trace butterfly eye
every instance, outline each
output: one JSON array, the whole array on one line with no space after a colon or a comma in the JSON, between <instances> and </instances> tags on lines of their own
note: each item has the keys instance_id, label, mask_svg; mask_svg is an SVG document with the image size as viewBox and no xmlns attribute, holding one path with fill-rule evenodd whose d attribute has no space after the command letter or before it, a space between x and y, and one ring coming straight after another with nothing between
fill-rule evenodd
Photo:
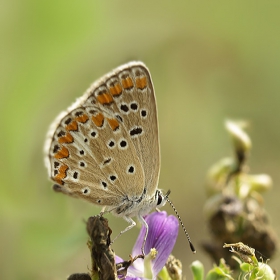
<instances>
[{"instance_id":1,"label":"butterfly eye","mask_svg":"<svg viewBox=\"0 0 280 280\"><path fill-rule=\"evenodd\" d=\"M158 197L157 205L160 205L162 201L162 197L160 193Z\"/></svg>"}]
</instances>

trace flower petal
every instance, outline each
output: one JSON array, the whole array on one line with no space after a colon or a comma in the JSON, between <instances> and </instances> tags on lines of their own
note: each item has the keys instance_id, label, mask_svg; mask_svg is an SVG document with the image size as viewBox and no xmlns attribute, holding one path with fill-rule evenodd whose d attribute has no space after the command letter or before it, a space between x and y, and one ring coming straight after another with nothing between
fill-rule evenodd
<instances>
[{"instance_id":1,"label":"flower petal","mask_svg":"<svg viewBox=\"0 0 280 280\"><path fill-rule=\"evenodd\" d=\"M154 247L158 253L156 258L152 261L152 265L153 275L156 276L164 266L175 244L177 237L178 233L179 225L177 218L171 215L167 217L167 213L164 211L159 212L155 212L145 217L145 219L149 227L148 236L146 241L144 250L145 254L149 254L150 250ZM133 255L141 254L141 249L144 239L146 228L142 226L140 233L133 249ZM143 260L139 259L135 261L134 265L139 271L144 271Z\"/></svg>"}]
</instances>

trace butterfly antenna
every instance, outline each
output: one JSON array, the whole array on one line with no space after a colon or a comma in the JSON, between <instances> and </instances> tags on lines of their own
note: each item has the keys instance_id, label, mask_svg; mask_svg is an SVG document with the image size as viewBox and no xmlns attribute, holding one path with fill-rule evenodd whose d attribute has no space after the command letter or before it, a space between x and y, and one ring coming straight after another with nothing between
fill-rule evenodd
<instances>
[{"instance_id":1,"label":"butterfly antenna","mask_svg":"<svg viewBox=\"0 0 280 280\"><path fill-rule=\"evenodd\" d=\"M182 228L187 238L191 249L194 254L196 253L195 247L194 246L191 241L190 237L186 229L178 212L173 204L168 197L169 193L172 191L168 190L165 196L165 198L168 202L174 211L180 222Z\"/></svg>"}]
</instances>

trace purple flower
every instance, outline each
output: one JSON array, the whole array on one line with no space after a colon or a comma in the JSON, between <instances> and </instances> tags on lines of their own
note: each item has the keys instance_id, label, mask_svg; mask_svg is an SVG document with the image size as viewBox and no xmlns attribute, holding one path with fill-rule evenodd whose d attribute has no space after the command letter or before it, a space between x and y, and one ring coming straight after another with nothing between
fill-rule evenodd
<instances>
[{"instance_id":1,"label":"purple flower","mask_svg":"<svg viewBox=\"0 0 280 280\"><path fill-rule=\"evenodd\" d=\"M160 212L155 212L151 214L146 216L145 219L149 227L148 234L144 249L145 255L146 255L145 260L141 259L137 259L128 269L126 280L131 279L136 280L144 279L147 274L145 270L147 267L147 260L150 261L149 266L152 273L152 278L155 279L158 274L164 266L175 244L177 238L179 225L178 221L176 217L171 215L167 217L167 213L164 211ZM137 255L141 254L141 247L143 243L146 228L142 226L141 230L132 252L132 256L134 257ZM157 253L156 257L153 259L148 255L153 247L156 249ZM116 256L116 261L117 263L122 261L122 259Z\"/></svg>"}]
</instances>

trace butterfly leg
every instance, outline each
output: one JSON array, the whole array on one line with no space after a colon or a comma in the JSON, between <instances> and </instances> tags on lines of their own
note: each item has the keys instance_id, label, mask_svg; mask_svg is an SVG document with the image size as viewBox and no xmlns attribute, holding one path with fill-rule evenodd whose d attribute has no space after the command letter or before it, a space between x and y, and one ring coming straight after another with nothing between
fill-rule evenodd
<instances>
[{"instance_id":1,"label":"butterfly leg","mask_svg":"<svg viewBox=\"0 0 280 280\"><path fill-rule=\"evenodd\" d=\"M102 209L100 213L99 212L99 216L103 216L106 212L106 206L105 206L103 207L102 208Z\"/></svg>"},{"instance_id":2,"label":"butterfly leg","mask_svg":"<svg viewBox=\"0 0 280 280\"><path fill-rule=\"evenodd\" d=\"M138 218L142 224L143 225L145 226L146 230L144 238L141 249L142 255L145 256L145 254L144 250L148 234L148 228L149 228L147 223L144 218L140 215L139 214Z\"/></svg>"},{"instance_id":3,"label":"butterfly leg","mask_svg":"<svg viewBox=\"0 0 280 280\"><path fill-rule=\"evenodd\" d=\"M122 217L129 223L130 223L130 225L120 232L114 239L111 243L112 244L114 243L117 238L121 235L135 226L136 224L134 220L128 217L124 217L126 216Z\"/></svg>"}]
</instances>

